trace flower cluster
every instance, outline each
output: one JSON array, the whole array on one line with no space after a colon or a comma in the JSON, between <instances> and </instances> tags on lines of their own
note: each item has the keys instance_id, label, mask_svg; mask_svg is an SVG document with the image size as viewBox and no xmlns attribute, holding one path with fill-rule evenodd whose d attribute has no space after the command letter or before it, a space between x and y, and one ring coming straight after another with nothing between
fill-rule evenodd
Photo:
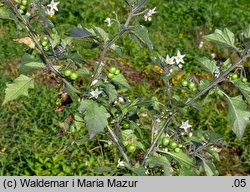
<instances>
[{"instance_id":1,"label":"flower cluster","mask_svg":"<svg viewBox=\"0 0 250 192\"><path fill-rule=\"evenodd\" d=\"M50 4L46 5L51 8L47 10L47 14L51 17L55 15L55 11L58 11L58 8L57 7L60 2L54 2L54 0L52 0Z\"/></svg>"},{"instance_id":2,"label":"flower cluster","mask_svg":"<svg viewBox=\"0 0 250 192\"><path fill-rule=\"evenodd\" d=\"M177 56L170 57L169 55L166 56L165 63L169 65L172 65L176 63L180 69L181 67L182 69L182 65L184 62L183 57L184 59L185 55L181 55L180 51L178 49Z\"/></svg>"},{"instance_id":3,"label":"flower cluster","mask_svg":"<svg viewBox=\"0 0 250 192\"><path fill-rule=\"evenodd\" d=\"M149 10L144 16L145 21L150 21L153 19L151 18L153 14L158 13L155 11L156 7L154 8Z\"/></svg>"}]
</instances>

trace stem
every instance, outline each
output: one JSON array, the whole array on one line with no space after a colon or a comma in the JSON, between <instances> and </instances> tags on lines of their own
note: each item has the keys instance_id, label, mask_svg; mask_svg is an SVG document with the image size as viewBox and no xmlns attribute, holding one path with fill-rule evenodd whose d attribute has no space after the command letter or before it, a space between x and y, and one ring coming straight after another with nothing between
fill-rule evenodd
<instances>
[{"instance_id":1,"label":"stem","mask_svg":"<svg viewBox=\"0 0 250 192\"><path fill-rule=\"evenodd\" d=\"M105 56L107 52L111 47L124 33L128 31L128 26L131 20L134 15L133 9L132 11L131 9L125 24L124 26L118 34L116 35L115 36L108 44L105 44L103 49L100 55L98 67L97 65L97 69L89 85L91 85L94 80L98 79L98 77L101 73L102 72L105 65L103 63Z\"/></svg>"},{"instance_id":2,"label":"stem","mask_svg":"<svg viewBox=\"0 0 250 192\"><path fill-rule=\"evenodd\" d=\"M143 166L144 168L147 158L148 160L149 155L151 154L154 149L155 146L161 135L165 129L168 125L170 121L177 113L173 113L172 115L168 116L168 117L163 126L159 132L157 136L151 145L146 154L144 158L142 164L141 162L141 166Z\"/></svg>"},{"instance_id":3,"label":"stem","mask_svg":"<svg viewBox=\"0 0 250 192\"><path fill-rule=\"evenodd\" d=\"M249 57L250 57L250 54L249 54L247 55L246 55L240 58L239 61L234 64L224 72L217 78L214 80L205 88L201 91L199 93L186 103L186 105L190 105L191 104L201 96L207 92L212 88L214 87L222 81L223 81L224 78L233 70L238 67L241 63L242 62Z\"/></svg>"},{"instance_id":4,"label":"stem","mask_svg":"<svg viewBox=\"0 0 250 192\"><path fill-rule=\"evenodd\" d=\"M169 99L170 108L172 105L172 100L173 100L171 92L171 85L169 81L168 80L166 84L167 84L166 92Z\"/></svg>"},{"instance_id":5,"label":"stem","mask_svg":"<svg viewBox=\"0 0 250 192\"><path fill-rule=\"evenodd\" d=\"M113 131L109 126L107 126L108 130L117 146L118 146L119 150L121 153L126 162L131 166L130 161L123 148L118 139L116 135Z\"/></svg>"},{"instance_id":6,"label":"stem","mask_svg":"<svg viewBox=\"0 0 250 192\"><path fill-rule=\"evenodd\" d=\"M11 8L23 25L34 42L37 48L40 52L44 59L45 63L45 65L48 69L49 70L56 74L58 76L62 78L64 78L61 75L55 68L51 62L48 58L46 54L42 48L39 42L36 37L36 35L32 29L32 28L28 22L26 22L26 21L19 12L16 7L11 0L5 0L10 6Z\"/></svg>"}]
</instances>

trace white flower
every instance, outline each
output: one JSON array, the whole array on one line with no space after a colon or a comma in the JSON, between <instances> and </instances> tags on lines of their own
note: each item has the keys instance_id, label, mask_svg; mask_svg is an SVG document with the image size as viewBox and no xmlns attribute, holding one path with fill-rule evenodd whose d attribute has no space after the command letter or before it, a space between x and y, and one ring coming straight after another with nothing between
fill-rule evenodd
<instances>
[{"instance_id":1,"label":"white flower","mask_svg":"<svg viewBox=\"0 0 250 192\"><path fill-rule=\"evenodd\" d=\"M97 87L96 89L91 91L90 94L91 94L90 98L94 98L97 99L98 97L102 92L103 91L99 91Z\"/></svg>"},{"instance_id":2,"label":"white flower","mask_svg":"<svg viewBox=\"0 0 250 192\"><path fill-rule=\"evenodd\" d=\"M98 81L96 78L94 81L93 80L90 86L94 86Z\"/></svg>"},{"instance_id":3,"label":"white flower","mask_svg":"<svg viewBox=\"0 0 250 192\"><path fill-rule=\"evenodd\" d=\"M154 14L158 12L155 11L156 7L154 7L154 8L149 10L147 13L148 16L152 16Z\"/></svg>"},{"instance_id":4,"label":"white flower","mask_svg":"<svg viewBox=\"0 0 250 192\"><path fill-rule=\"evenodd\" d=\"M110 27L112 23L111 24L111 19L109 18L107 18L103 21L105 22L109 25L107 26Z\"/></svg>"},{"instance_id":5,"label":"white flower","mask_svg":"<svg viewBox=\"0 0 250 192\"><path fill-rule=\"evenodd\" d=\"M178 49L177 56L176 55L175 60L177 64L182 63L184 63L183 57L184 59L185 55L181 55L180 51Z\"/></svg>"},{"instance_id":6,"label":"white flower","mask_svg":"<svg viewBox=\"0 0 250 192\"><path fill-rule=\"evenodd\" d=\"M118 160L118 164L117 167L121 167L119 166L124 167L125 165L124 161L121 161L119 158Z\"/></svg>"},{"instance_id":7,"label":"white flower","mask_svg":"<svg viewBox=\"0 0 250 192\"><path fill-rule=\"evenodd\" d=\"M150 9L144 16L145 21L151 21L152 20L151 16L156 13L155 9L156 9L156 7L152 9Z\"/></svg>"},{"instance_id":8,"label":"white flower","mask_svg":"<svg viewBox=\"0 0 250 192\"><path fill-rule=\"evenodd\" d=\"M51 10L47 10L47 14L51 17L53 17L55 13L53 9L49 9Z\"/></svg>"},{"instance_id":9,"label":"white flower","mask_svg":"<svg viewBox=\"0 0 250 192\"><path fill-rule=\"evenodd\" d=\"M146 169L145 174L148 175L149 173L148 169L147 171Z\"/></svg>"},{"instance_id":10,"label":"white flower","mask_svg":"<svg viewBox=\"0 0 250 192\"><path fill-rule=\"evenodd\" d=\"M61 2L54 2L54 0L52 0L50 4L46 5L51 8L51 12L53 10L58 11L57 5Z\"/></svg>"},{"instance_id":11,"label":"white flower","mask_svg":"<svg viewBox=\"0 0 250 192\"><path fill-rule=\"evenodd\" d=\"M175 57L169 57L169 55L167 55L166 58L165 62L167 62L165 63L171 65L175 63L174 61Z\"/></svg>"},{"instance_id":12,"label":"white flower","mask_svg":"<svg viewBox=\"0 0 250 192\"><path fill-rule=\"evenodd\" d=\"M189 120L185 121L182 121L182 126L181 124L180 128L185 130L186 133L187 131L187 129L192 127L193 126L189 124Z\"/></svg>"}]
</instances>

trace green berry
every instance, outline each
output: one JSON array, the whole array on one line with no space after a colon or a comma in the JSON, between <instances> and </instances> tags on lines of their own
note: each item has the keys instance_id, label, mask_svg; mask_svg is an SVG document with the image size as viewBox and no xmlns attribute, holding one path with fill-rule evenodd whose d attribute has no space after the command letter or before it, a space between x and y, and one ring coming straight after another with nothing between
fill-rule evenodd
<instances>
[{"instance_id":1,"label":"green berry","mask_svg":"<svg viewBox=\"0 0 250 192\"><path fill-rule=\"evenodd\" d=\"M248 79L244 77L243 79L242 77L242 82L245 83L249 80Z\"/></svg>"},{"instance_id":2,"label":"green berry","mask_svg":"<svg viewBox=\"0 0 250 192\"><path fill-rule=\"evenodd\" d=\"M189 89L191 90L195 87L195 83L191 82L188 84Z\"/></svg>"},{"instance_id":3,"label":"green berry","mask_svg":"<svg viewBox=\"0 0 250 192\"><path fill-rule=\"evenodd\" d=\"M177 148L174 149L175 152L178 153L182 150L181 149L177 147Z\"/></svg>"},{"instance_id":4,"label":"green berry","mask_svg":"<svg viewBox=\"0 0 250 192\"><path fill-rule=\"evenodd\" d=\"M232 74L231 79L234 80L238 79L238 74Z\"/></svg>"},{"instance_id":5,"label":"green berry","mask_svg":"<svg viewBox=\"0 0 250 192\"><path fill-rule=\"evenodd\" d=\"M68 77L71 76L72 72L72 70L68 69L67 68L64 72L64 75Z\"/></svg>"},{"instance_id":6,"label":"green berry","mask_svg":"<svg viewBox=\"0 0 250 192\"><path fill-rule=\"evenodd\" d=\"M198 91L197 90L197 87L193 87L191 90L194 92Z\"/></svg>"},{"instance_id":7,"label":"green berry","mask_svg":"<svg viewBox=\"0 0 250 192\"><path fill-rule=\"evenodd\" d=\"M45 47L48 45L48 41L49 40L46 39L42 40L41 44L44 48Z\"/></svg>"},{"instance_id":8,"label":"green berry","mask_svg":"<svg viewBox=\"0 0 250 192\"><path fill-rule=\"evenodd\" d=\"M134 153L136 150L136 146L134 144L131 144L127 145L127 151L131 153Z\"/></svg>"},{"instance_id":9,"label":"green berry","mask_svg":"<svg viewBox=\"0 0 250 192\"><path fill-rule=\"evenodd\" d=\"M22 5L26 6L28 3L28 1L26 0L22 0L21 3Z\"/></svg>"},{"instance_id":10,"label":"green berry","mask_svg":"<svg viewBox=\"0 0 250 192\"><path fill-rule=\"evenodd\" d=\"M188 82L185 80L182 81L182 86L185 87L189 86L188 85Z\"/></svg>"},{"instance_id":11,"label":"green berry","mask_svg":"<svg viewBox=\"0 0 250 192\"><path fill-rule=\"evenodd\" d=\"M110 66L109 71L110 73L115 74L115 73L117 69L115 66Z\"/></svg>"},{"instance_id":12,"label":"green berry","mask_svg":"<svg viewBox=\"0 0 250 192\"><path fill-rule=\"evenodd\" d=\"M43 50L47 52L50 50L50 46L48 45L44 47L43 46Z\"/></svg>"},{"instance_id":13,"label":"green berry","mask_svg":"<svg viewBox=\"0 0 250 192\"><path fill-rule=\"evenodd\" d=\"M169 147L172 149L175 149L178 145L176 142L172 141L169 143Z\"/></svg>"},{"instance_id":14,"label":"green berry","mask_svg":"<svg viewBox=\"0 0 250 192\"><path fill-rule=\"evenodd\" d=\"M110 79L114 78L114 74L113 73L109 73L108 72L107 77Z\"/></svg>"},{"instance_id":15,"label":"green berry","mask_svg":"<svg viewBox=\"0 0 250 192\"><path fill-rule=\"evenodd\" d=\"M72 72L72 75L71 73L70 77L72 80L76 80L78 77L78 73L76 72Z\"/></svg>"},{"instance_id":16,"label":"green berry","mask_svg":"<svg viewBox=\"0 0 250 192\"><path fill-rule=\"evenodd\" d=\"M115 75L119 75L120 74L120 70L118 68L117 70L116 68Z\"/></svg>"},{"instance_id":17,"label":"green berry","mask_svg":"<svg viewBox=\"0 0 250 192\"><path fill-rule=\"evenodd\" d=\"M167 146L169 144L170 140L170 138L168 137L163 137L162 140L162 144L163 146Z\"/></svg>"},{"instance_id":18,"label":"green berry","mask_svg":"<svg viewBox=\"0 0 250 192\"><path fill-rule=\"evenodd\" d=\"M24 11L25 11L27 7L24 5L20 5L20 7L19 8Z\"/></svg>"},{"instance_id":19,"label":"green berry","mask_svg":"<svg viewBox=\"0 0 250 192\"><path fill-rule=\"evenodd\" d=\"M24 15L25 14L24 10L20 9L17 10L19 11L21 15Z\"/></svg>"},{"instance_id":20,"label":"green berry","mask_svg":"<svg viewBox=\"0 0 250 192\"><path fill-rule=\"evenodd\" d=\"M128 122L124 122L123 121L122 126L124 129L129 129L130 128L130 124Z\"/></svg>"}]
</instances>

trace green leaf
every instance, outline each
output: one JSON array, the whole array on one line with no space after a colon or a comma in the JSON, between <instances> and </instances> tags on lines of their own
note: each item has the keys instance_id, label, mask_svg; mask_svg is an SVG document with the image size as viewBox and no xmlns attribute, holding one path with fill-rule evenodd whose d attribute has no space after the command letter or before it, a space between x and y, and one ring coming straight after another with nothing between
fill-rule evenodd
<instances>
[{"instance_id":1,"label":"green leaf","mask_svg":"<svg viewBox=\"0 0 250 192\"><path fill-rule=\"evenodd\" d=\"M104 42L105 43L109 41L109 38L107 33L101 28L94 26L93 28L96 34L99 35Z\"/></svg>"},{"instance_id":2,"label":"green leaf","mask_svg":"<svg viewBox=\"0 0 250 192\"><path fill-rule=\"evenodd\" d=\"M76 129L76 130L80 130L80 129L85 127L85 125L84 121L80 115L81 114L76 113L74 116L74 122Z\"/></svg>"},{"instance_id":3,"label":"green leaf","mask_svg":"<svg viewBox=\"0 0 250 192\"><path fill-rule=\"evenodd\" d=\"M132 171L139 176L145 176L146 174L145 175L146 169L147 168L141 167L137 167L139 168L135 167L137 168L131 167L127 167L128 169Z\"/></svg>"},{"instance_id":4,"label":"green leaf","mask_svg":"<svg viewBox=\"0 0 250 192\"><path fill-rule=\"evenodd\" d=\"M122 137L124 141L133 141L133 142L137 141L137 138L135 134L134 135L134 130L130 129L126 129L128 130L122 130L121 133Z\"/></svg>"},{"instance_id":5,"label":"green leaf","mask_svg":"<svg viewBox=\"0 0 250 192\"><path fill-rule=\"evenodd\" d=\"M235 38L234 33L232 33L229 29L225 28L223 31L216 29L214 33L209 35L203 36L204 39L215 43L223 48L232 48L236 50L238 50L238 48L234 46Z\"/></svg>"},{"instance_id":6,"label":"green leaf","mask_svg":"<svg viewBox=\"0 0 250 192\"><path fill-rule=\"evenodd\" d=\"M114 85L110 84L106 84L105 87L105 91L109 98L109 103L111 103L115 101L117 97L117 95L118 95Z\"/></svg>"},{"instance_id":7,"label":"green leaf","mask_svg":"<svg viewBox=\"0 0 250 192\"><path fill-rule=\"evenodd\" d=\"M124 106L121 107L123 108L121 108L123 116L124 116L135 107L136 107L137 103L138 105L139 99L134 99L132 102Z\"/></svg>"},{"instance_id":8,"label":"green leaf","mask_svg":"<svg viewBox=\"0 0 250 192\"><path fill-rule=\"evenodd\" d=\"M158 97L153 96L151 100L152 104L154 110L159 111L160 102L159 101L157 98Z\"/></svg>"},{"instance_id":9,"label":"green leaf","mask_svg":"<svg viewBox=\"0 0 250 192\"><path fill-rule=\"evenodd\" d=\"M250 25L249 25L244 29L243 34L243 36L247 39L249 39L250 37Z\"/></svg>"},{"instance_id":10,"label":"green leaf","mask_svg":"<svg viewBox=\"0 0 250 192\"><path fill-rule=\"evenodd\" d=\"M82 68L77 71L77 72L80 77L85 77L90 75L90 71L85 67Z\"/></svg>"},{"instance_id":11,"label":"green leaf","mask_svg":"<svg viewBox=\"0 0 250 192\"><path fill-rule=\"evenodd\" d=\"M198 65L199 64L202 68L202 69L206 71L211 73L212 74L215 72L216 68L216 62L213 60L211 60L206 57L199 57L201 58L197 58L195 59Z\"/></svg>"},{"instance_id":12,"label":"green leaf","mask_svg":"<svg viewBox=\"0 0 250 192\"><path fill-rule=\"evenodd\" d=\"M229 59L228 59L224 62L223 63L221 68L223 72L224 71L225 71L230 68L232 64L231 63L230 57Z\"/></svg>"},{"instance_id":13,"label":"green leaf","mask_svg":"<svg viewBox=\"0 0 250 192\"><path fill-rule=\"evenodd\" d=\"M229 121L231 124L231 128L238 138L241 139L244 133L246 127L249 122L250 114L250 113L247 109L247 106L245 102L243 101L242 96L230 97L223 92L223 93L226 97L228 102L229 108L227 117Z\"/></svg>"},{"instance_id":14,"label":"green leaf","mask_svg":"<svg viewBox=\"0 0 250 192\"><path fill-rule=\"evenodd\" d=\"M182 151L178 153L174 152L165 152L170 155L175 159L178 161L182 162L184 165L189 166L193 166L193 160L185 153L183 153Z\"/></svg>"},{"instance_id":15,"label":"green leaf","mask_svg":"<svg viewBox=\"0 0 250 192\"><path fill-rule=\"evenodd\" d=\"M83 38L95 36L86 29L81 27L78 27L76 28L71 29L70 34L71 37L76 38Z\"/></svg>"},{"instance_id":16,"label":"green leaf","mask_svg":"<svg viewBox=\"0 0 250 192\"><path fill-rule=\"evenodd\" d=\"M17 78L16 78L12 84L7 84L7 88L5 90L5 97L2 105L6 104L9 101L16 99L21 95L28 96L28 89L33 89L34 87L34 79L28 77L24 75L21 75Z\"/></svg>"},{"instance_id":17,"label":"green leaf","mask_svg":"<svg viewBox=\"0 0 250 192\"><path fill-rule=\"evenodd\" d=\"M19 68L21 73L34 72L32 71L37 70L45 68L44 63L42 62L29 62L31 63L27 63L23 65Z\"/></svg>"},{"instance_id":18,"label":"green leaf","mask_svg":"<svg viewBox=\"0 0 250 192\"><path fill-rule=\"evenodd\" d=\"M232 81L235 86L239 89L245 98L248 103L250 104L250 83L246 82L247 83L243 83L241 78L233 81Z\"/></svg>"},{"instance_id":19,"label":"green leaf","mask_svg":"<svg viewBox=\"0 0 250 192\"><path fill-rule=\"evenodd\" d=\"M131 33L129 34L133 34L132 36L133 39L138 43L138 41L136 41L138 40L147 46L150 51L154 50L153 49L153 45L149 37L148 30L146 29L147 28L141 25L136 25L134 30L129 32ZM133 38L133 35L136 36L137 39Z\"/></svg>"},{"instance_id":20,"label":"green leaf","mask_svg":"<svg viewBox=\"0 0 250 192\"><path fill-rule=\"evenodd\" d=\"M15 19L14 15L9 11L11 10L9 10L4 6L5 7L0 7L0 19L6 19L15 20Z\"/></svg>"},{"instance_id":21,"label":"green leaf","mask_svg":"<svg viewBox=\"0 0 250 192\"><path fill-rule=\"evenodd\" d=\"M65 84L65 86L64 91L68 93L68 94L75 93L80 94L81 92L76 89L72 84L65 79L64 78L62 79Z\"/></svg>"},{"instance_id":22,"label":"green leaf","mask_svg":"<svg viewBox=\"0 0 250 192\"><path fill-rule=\"evenodd\" d=\"M33 71L45 68L45 66L43 62L40 58L41 57L36 57L32 55L28 54L24 54L22 58L21 67L20 65L19 71L22 73L26 73L33 72Z\"/></svg>"},{"instance_id":23,"label":"green leaf","mask_svg":"<svg viewBox=\"0 0 250 192\"><path fill-rule=\"evenodd\" d=\"M130 86L127 81L125 77L121 74L117 75L115 75L115 76L112 80L113 83L114 81L114 84L124 87L128 89L130 88Z\"/></svg>"},{"instance_id":24,"label":"green leaf","mask_svg":"<svg viewBox=\"0 0 250 192\"><path fill-rule=\"evenodd\" d=\"M202 159L203 165L203 167L207 176L211 176L215 175L215 173L216 169L214 164L210 161L209 161Z\"/></svg>"},{"instance_id":25,"label":"green leaf","mask_svg":"<svg viewBox=\"0 0 250 192\"><path fill-rule=\"evenodd\" d=\"M118 55L116 56L122 57L122 52L121 48L117 45L113 44L111 47L111 49Z\"/></svg>"},{"instance_id":26,"label":"green leaf","mask_svg":"<svg viewBox=\"0 0 250 192\"><path fill-rule=\"evenodd\" d=\"M152 156L151 156L147 159L146 164L149 168L162 167L164 170L164 174L165 176L169 176L171 174L172 170L172 169L171 165L169 161L166 157L162 156L156 156L158 157Z\"/></svg>"},{"instance_id":27,"label":"green leaf","mask_svg":"<svg viewBox=\"0 0 250 192\"><path fill-rule=\"evenodd\" d=\"M95 101L91 100L83 100L80 104L79 108L78 109L80 113L85 113L84 121L85 121L90 137L91 138L92 138L97 134L104 131L104 128L108 125L108 121L107 120L110 115L109 114L103 106L99 106Z\"/></svg>"},{"instance_id":28,"label":"green leaf","mask_svg":"<svg viewBox=\"0 0 250 192\"><path fill-rule=\"evenodd\" d=\"M51 33L51 39L50 44L54 49L60 42L61 38L57 33L53 33L52 35Z\"/></svg>"}]
</instances>

